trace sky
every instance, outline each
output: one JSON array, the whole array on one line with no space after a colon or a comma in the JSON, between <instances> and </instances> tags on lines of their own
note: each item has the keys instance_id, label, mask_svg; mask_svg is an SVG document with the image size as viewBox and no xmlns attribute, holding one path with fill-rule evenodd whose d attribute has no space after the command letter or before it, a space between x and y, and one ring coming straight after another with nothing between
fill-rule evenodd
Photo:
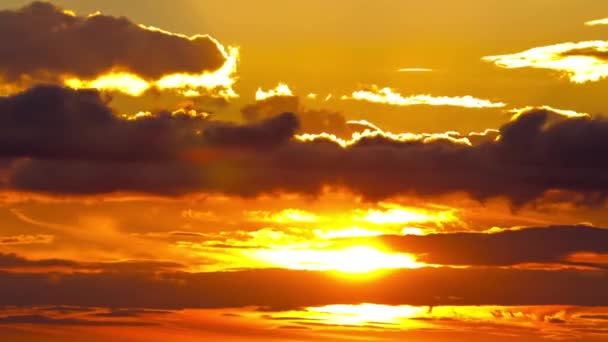
<instances>
[{"instance_id":1,"label":"sky","mask_svg":"<svg viewBox=\"0 0 608 342\"><path fill-rule=\"evenodd\" d=\"M189 341L208 339L223 341L608 341L608 124L604 99L608 86L608 3L603 0L381 0L289 1L205 0L93 1L61 0L46 2L3 0L0 5L0 332L3 341Z\"/></svg>"}]
</instances>

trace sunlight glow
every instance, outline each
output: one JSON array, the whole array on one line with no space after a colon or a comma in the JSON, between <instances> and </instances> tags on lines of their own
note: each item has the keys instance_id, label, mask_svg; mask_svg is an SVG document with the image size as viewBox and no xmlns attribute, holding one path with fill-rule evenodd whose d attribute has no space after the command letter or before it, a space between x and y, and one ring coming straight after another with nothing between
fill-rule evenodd
<instances>
[{"instance_id":1,"label":"sunlight glow","mask_svg":"<svg viewBox=\"0 0 608 342\"><path fill-rule=\"evenodd\" d=\"M273 265L291 269L302 270L335 271L346 273L364 273L371 272L383 269L395 269L406 268L411 269L424 267L425 264L417 262L414 256L407 254L385 252L370 246L354 246L348 248L337 250L259 250L254 252L254 256Z\"/></svg>"},{"instance_id":2,"label":"sunlight glow","mask_svg":"<svg viewBox=\"0 0 608 342\"><path fill-rule=\"evenodd\" d=\"M282 96L293 96L293 93L289 87L284 83L279 83L276 87L267 91L265 91L260 88L259 87L256 93L255 96L256 101L261 101L271 97Z\"/></svg>"},{"instance_id":3,"label":"sunlight glow","mask_svg":"<svg viewBox=\"0 0 608 342\"><path fill-rule=\"evenodd\" d=\"M274 213L267 211L250 211L246 212L246 216L250 219L255 221L268 222L282 223L297 222L316 222L319 218L314 214L305 210L293 209L289 208L283 210L279 212Z\"/></svg>"},{"instance_id":4,"label":"sunlight glow","mask_svg":"<svg viewBox=\"0 0 608 342\"><path fill-rule=\"evenodd\" d=\"M225 58L225 62L219 69L210 72L206 71L200 74L193 74L179 73L166 75L157 80L146 80L137 75L128 72L118 71L108 73L91 80L84 80L76 78L68 78L63 81L66 86L76 89L96 89L104 91L117 91L132 96L142 96L147 90L154 89L172 91L187 97L208 96L218 98L229 99L239 97L232 88L236 80L236 74L239 55L239 50L236 46L226 48L214 40Z\"/></svg>"},{"instance_id":5,"label":"sunlight glow","mask_svg":"<svg viewBox=\"0 0 608 342\"><path fill-rule=\"evenodd\" d=\"M594 82L602 79L608 77L608 41L585 41L576 43L572 42L540 47L533 48L519 53L483 57L484 61L492 62L499 67L510 69L523 68L531 68L548 69L560 72L572 82L577 83Z\"/></svg>"},{"instance_id":6,"label":"sunlight glow","mask_svg":"<svg viewBox=\"0 0 608 342\"><path fill-rule=\"evenodd\" d=\"M305 313L322 321L327 321L335 325L359 326L377 323L388 324L398 324L406 319L424 315L429 310L425 307L381 305L365 303L357 305L330 305L319 307L310 307L306 309Z\"/></svg>"},{"instance_id":7,"label":"sunlight glow","mask_svg":"<svg viewBox=\"0 0 608 342\"><path fill-rule=\"evenodd\" d=\"M373 230L364 228L356 227L351 228L337 229L331 229L327 230L317 229L314 230L314 234L318 237L324 239L348 238L359 237L369 237L380 236L386 233L383 231Z\"/></svg>"},{"instance_id":8,"label":"sunlight glow","mask_svg":"<svg viewBox=\"0 0 608 342\"><path fill-rule=\"evenodd\" d=\"M388 87L380 88L375 85L373 85L367 89L355 91L349 96L343 96L341 100L355 100L399 106L427 105L436 106L453 106L471 108L497 108L506 106L506 104L501 102L493 102L489 100L479 99L469 95L453 97L445 96L419 95L414 95L405 97Z\"/></svg>"}]
</instances>

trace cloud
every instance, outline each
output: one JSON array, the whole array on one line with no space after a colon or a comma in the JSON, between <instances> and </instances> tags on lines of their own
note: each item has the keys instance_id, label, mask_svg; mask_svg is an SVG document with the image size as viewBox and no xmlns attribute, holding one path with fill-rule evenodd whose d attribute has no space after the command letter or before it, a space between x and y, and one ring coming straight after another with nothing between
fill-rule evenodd
<instances>
[{"instance_id":1,"label":"cloud","mask_svg":"<svg viewBox=\"0 0 608 342\"><path fill-rule=\"evenodd\" d=\"M107 100L98 92L93 90L78 91L54 86L39 86L10 97L0 98L0 154L4 157L28 157L46 159L96 159L115 160L172 159L185 141L194 139L195 132L206 124L206 120L179 113L175 116L165 112L155 116L144 117L139 120L122 120L108 106Z\"/></svg>"},{"instance_id":2,"label":"cloud","mask_svg":"<svg viewBox=\"0 0 608 342\"><path fill-rule=\"evenodd\" d=\"M500 67L509 69L526 68L535 68L553 70L575 83L595 82L608 77L608 41L585 41L581 42L571 42L533 48L522 52L512 54L489 56L483 57L484 61L491 62Z\"/></svg>"},{"instance_id":3,"label":"cloud","mask_svg":"<svg viewBox=\"0 0 608 342\"><path fill-rule=\"evenodd\" d=\"M33 260L27 259L15 254L6 254L0 253L0 270L9 271L44 272L50 270L56 271L62 270L68 273L73 272L96 272L119 273L146 273L159 271L178 270L184 267L180 264L172 262L144 260L128 260L116 262L80 262L63 259L51 259Z\"/></svg>"},{"instance_id":4,"label":"cloud","mask_svg":"<svg viewBox=\"0 0 608 342\"><path fill-rule=\"evenodd\" d=\"M121 191L168 195L177 195L200 192L217 193L247 197L280 192L307 194L318 194L327 186L344 187L373 201L404 194L438 195L464 191L476 199L506 197L516 206L540 197L549 190L563 190L588 195L588 204L603 202L608 193L607 164L600 156L608 153L608 120L601 117L567 116L545 109L533 109L521 113L498 130L466 136L453 132L438 135L392 134L371 129L345 145L329 134L304 137L296 135L301 123L297 115L287 113L243 124L224 122L182 112L152 115L130 120L116 116L96 91L76 91L46 85L0 100L0 155L13 160L5 165L4 189L58 194L97 194Z\"/></svg>"},{"instance_id":5,"label":"cloud","mask_svg":"<svg viewBox=\"0 0 608 342\"><path fill-rule=\"evenodd\" d=\"M355 100L399 106L427 105L436 106L453 106L469 108L499 108L507 105L501 102L493 102L489 100L479 99L469 95L452 97L446 96L418 95L404 96L390 88L380 88L375 85L373 85L367 89L354 91L350 96L343 96L342 100Z\"/></svg>"},{"instance_id":6,"label":"cloud","mask_svg":"<svg viewBox=\"0 0 608 342\"><path fill-rule=\"evenodd\" d=\"M248 122L254 122L267 119L285 112L290 112L296 114L300 123L298 133L318 134L324 132L333 134L339 137L350 137L354 132L358 131L358 125L350 124L342 113L325 109L310 109L301 104L300 98L284 91L283 92L267 93L263 96L257 95L258 100L255 103L244 106L241 110L244 119Z\"/></svg>"},{"instance_id":7,"label":"cloud","mask_svg":"<svg viewBox=\"0 0 608 342\"><path fill-rule=\"evenodd\" d=\"M209 95L223 97L236 96L231 87L234 82L232 74L236 67L237 51L225 48L211 36L197 35L190 37L136 24L123 17L119 18L100 14L86 17L78 17L47 2L34 2L20 9L0 11L0 39L3 43L0 47L0 79L19 88L38 82L52 82L69 85L75 88L94 88L119 91L132 95L138 95L151 88L175 90L185 95Z\"/></svg>"},{"instance_id":8,"label":"cloud","mask_svg":"<svg viewBox=\"0 0 608 342\"><path fill-rule=\"evenodd\" d=\"M290 88L284 83L280 83L273 89L271 89L267 91L265 91L260 88L257 90L255 98L257 102L258 101L264 100L272 97L281 96L293 96L293 94Z\"/></svg>"},{"instance_id":9,"label":"cloud","mask_svg":"<svg viewBox=\"0 0 608 342\"><path fill-rule=\"evenodd\" d=\"M601 19L593 20L585 22L585 25L590 26L604 25L608 25L608 18L605 18Z\"/></svg>"},{"instance_id":10,"label":"cloud","mask_svg":"<svg viewBox=\"0 0 608 342\"><path fill-rule=\"evenodd\" d=\"M558 226L548 227L529 228L518 230L506 230L496 233L457 233L435 234L420 236L411 235L401 236L383 236L378 238L396 251L418 254L420 261L432 264L455 265L502 266L530 263L552 263L572 265L592 265L579 262L569 262L566 257L578 252L608 253L608 229L604 229L585 226Z\"/></svg>"},{"instance_id":11,"label":"cloud","mask_svg":"<svg viewBox=\"0 0 608 342\"><path fill-rule=\"evenodd\" d=\"M93 320L77 318L55 318L43 315L35 314L30 315L17 315L0 317L0 325L29 324L57 325L66 326L145 326L154 325L154 323L149 323L141 321L122 321L100 320Z\"/></svg>"},{"instance_id":12,"label":"cloud","mask_svg":"<svg viewBox=\"0 0 608 342\"><path fill-rule=\"evenodd\" d=\"M28 235L20 234L22 235L8 236L0 236L0 245L18 245L41 244L46 244L50 243L54 240L54 236L52 235L41 234L37 235Z\"/></svg>"},{"instance_id":13,"label":"cloud","mask_svg":"<svg viewBox=\"0 0 608 342\"><path fill-rule=\"evenodd\" d=\"M428 68L401 68L396 71L400 72L432 72L435 70Z\"/></svg>"},{"instance_id":14,"label":"cloud","mask_svg":"<svg viewBox=\"0 0 608 342\"><path fill-rule=\"evenodd\" d=\"M242 270L227 272L188 273L157 270L153 269L141 271L109 272L39 273L0 272L0 306L32 306L49 305L124 308L171 309L196 308L223 308L252 306L277 309L291 309L340 303L345 304L371 303L393 305L549 305L554 304L599 306L608 305L608 297L604 290L608 285L607 272L574 270L529 270L490 268L455 269L451 268L426 268L411 270L397 270L383 276L360 282L345 281L331 273L274 269ZM94 292L96 296L84 295Z\"/></svg>"}]
</instances>

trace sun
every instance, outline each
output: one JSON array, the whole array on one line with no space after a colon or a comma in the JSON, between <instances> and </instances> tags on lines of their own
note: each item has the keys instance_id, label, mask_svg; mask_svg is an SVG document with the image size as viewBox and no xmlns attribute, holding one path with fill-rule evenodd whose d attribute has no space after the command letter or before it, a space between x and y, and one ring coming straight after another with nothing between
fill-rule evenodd
<instances>
[{"instance_id":1,"label":"sun","mask_svg":"<svg viewBox=\"0 0 608 342\"><path fill-rule=\"evenodd\" d=\"M273 265L291 269L303 270L334 271L345 273L359 274L372 272L384 269L395 269L406 268L411 269L424 267L425 265L416 261L415 256L408 254L387 252L371 246L360 245L336 250L302 250L304 249L259 250L255 252L256 257Z\"/></svg>"}]
</instances>

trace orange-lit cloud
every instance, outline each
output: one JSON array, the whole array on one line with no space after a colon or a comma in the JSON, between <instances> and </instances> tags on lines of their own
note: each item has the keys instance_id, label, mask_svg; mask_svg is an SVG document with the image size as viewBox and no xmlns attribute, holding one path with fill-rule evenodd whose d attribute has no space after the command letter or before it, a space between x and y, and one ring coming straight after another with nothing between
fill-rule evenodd
<instances>
[{"instance_id":1,"label":"orange-lit cloud","mask_svg":"<svg viewBox=\"0 0 608 342\"><path fill-rule=\"evenodd\" d=\"M40 244L48 244L54 241L54 235L43 234L37 235L28 235L20 234L22 235L10 236L0 236L0 246L5 245L19 245Z\"/></svg>"},{"instance_id":2,"label":"orange-lit cloud","mask_svg":"<svg viewBox=\"0 0 608 342\"><path fill-rule=\"evenodd\" d=\"M572 82L578 83L595 82L608 77L608 41L598 41L593 41L571 42L534 48L518 53L483 57L484 61L495 63L499 67L510 69L525 68L535 68L553 70L566 77Z\"/></svg>"},{"instance_id":3,"label":"orange-lit cloud","mask_svg":"<svg viewBox=\"0 0 608 342\"><path fill-rule=\"evenodd\" d=\"M289 86L284 83L279 83L276 87L267 91L265 91L260 88L256 91L255 98L256 101L261 101L272 97L279 96L293 96L293 93L289 87Z\"/></svg>"},{"instance_id":4,"label":"orange-lit cloud","mask_svg":"<svg viewBox=\"0 0 608 342\"><path fill-rule=\"evenodd\" d=\"M498 108L506 106L505 103L476 98L470 95L453 97L447 96L419 95L404 96L388 87L382 88L374 85L366 89L355 91L349 96L342 96L342 100L355 100L399 106L427 105L436 106L453 106L471 108Z\"/></svg>"}]
</instances>

